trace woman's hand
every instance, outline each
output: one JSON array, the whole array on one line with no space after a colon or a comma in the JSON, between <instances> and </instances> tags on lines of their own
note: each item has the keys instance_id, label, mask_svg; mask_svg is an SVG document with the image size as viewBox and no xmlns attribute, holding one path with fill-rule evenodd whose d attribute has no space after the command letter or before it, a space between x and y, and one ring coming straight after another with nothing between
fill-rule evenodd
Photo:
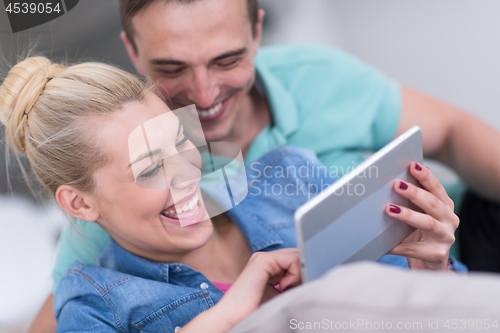
<instances>
[{"instance_id":1,"label":"woman's hand","mask_svg":"<svg viewBox=\"0 0 500 333\"><path fill-rule=\"evenodd\" d=\"M397 193L406 198L422 209L422 213L403 207L391 204L386 207L387 214L418 229L388 253L407 257L410 269L446 269L449 255L449 250L455 240L454 233L459 224L459 219L454 213L454 204L437 178L431 173L429 169L413 162L410 167L410 172L422 185L423 189L404 181L399 180L395 182L394 189Z\"/></svg>"},{"instance_id":2,"label":"woman's hand","mask_svg":"<svg viewBox=\"0 0 500 333\"><path fill-rule=\"evenodd\" d=\"M280 293L274 286L279 284L281 291L301 283L300 265L298 248L288 248L270 252L257 252L252 255L248 263L236 281L226 293L219 303L221 303L221 307L225 307L226 311L230 312L236 323L243 319L256 309L263 303L272 298Z\"/></svg>"},{"instance_id":3,"label":"woman's hand","mask_svg":"<svg viewBox=\"0 0 500 333\"><path fill-rule=\"evenodd\" d=\"M183 332L226 332L240 321L248 316L264 302L281 293L274 286L279 284L282 291L290 287L295 286L301 283L300 265L298 248L287 248L269 252L258 252L254 253L238 278L218 303L212 308L202 313L196 317L187 325L183 328Z\"/></svg>"}]
</instances>

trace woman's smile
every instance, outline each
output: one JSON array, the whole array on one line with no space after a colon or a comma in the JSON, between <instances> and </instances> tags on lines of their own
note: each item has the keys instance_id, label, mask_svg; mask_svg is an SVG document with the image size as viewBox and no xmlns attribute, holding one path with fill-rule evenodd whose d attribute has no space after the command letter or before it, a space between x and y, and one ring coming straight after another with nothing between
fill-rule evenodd
<instances>
[{"instance_id":1,"label":"woman's smile","mask_svg":"<svg viewBox=\"0 0 500 333\"><path fill-rule=\"evenodd\" d=\"M102 148L110 157L111 162L94 173L100 209L98 221L120 246L149 260L166 262L179 261L180 255L203 247L212 236L213 228L204 205L199 186L201 159L199 151L185 135L180 121L156 95L151 94L145 97L144 103L131 103L122 108L105 127L99 131L99 139L103 144ZM151 164L159 168L159 172L150 173ZM151 160L150 155L157 154L160 161ZM136 177L132 174L135 169ZM146 180L141 179L141 174Z\"/></svg>"},{"instance_id":2,"label":"woman's smile","mask_svg":"<svg viewBox=\"0 0 500 333\"><path fill-rule=\"evenodd\" d=\"M208 218L206 215L206 211L204 205L200 199L199 186L193 193L164 210L160 214L160 219L167 223L172 223L176 225L183 226L188 226L196 224Z\"/></svg>"}]
</instances>

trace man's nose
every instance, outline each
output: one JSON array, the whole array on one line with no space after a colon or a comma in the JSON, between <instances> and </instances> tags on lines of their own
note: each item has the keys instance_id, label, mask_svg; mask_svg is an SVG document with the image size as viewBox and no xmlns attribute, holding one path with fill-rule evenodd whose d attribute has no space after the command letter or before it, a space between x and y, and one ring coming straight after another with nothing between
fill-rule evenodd
<instances>
[{"instance_id":1,"label":"man's nose","mask_svg":"<svg viewBox=\"0 0 500 333\"><path fill-rule=\"evenodd\" d=\"M215 100L219 93L219 89L214 77L207 68L198 68L194 70L192 90L192 96L189 98L194 101L198 108L207 109L214 105Z\"/></svg>"}]
</instances>

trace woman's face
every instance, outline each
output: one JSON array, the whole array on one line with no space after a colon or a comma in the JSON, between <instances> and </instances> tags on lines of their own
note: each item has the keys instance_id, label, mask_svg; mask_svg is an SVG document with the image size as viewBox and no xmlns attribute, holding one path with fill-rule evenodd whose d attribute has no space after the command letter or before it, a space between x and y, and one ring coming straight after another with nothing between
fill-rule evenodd
<instances>
[{"instance_id":1,"label":"woman's face","mask_svg":"<svg viewBox=\"0 0 500 333\"><path fill-rule=\"evenodd\" d=\"M131 252L154 261L175 261L179 256L200 248L207 243L213 232L212 224L205 211L199 188L201 158L193 144L184 137L183 129L177 117L173 115L163 101L153 94L149 94L143 103L131 103L115 113L111 120L98 131L98 138L104 151L112 161L94 173L96 191L93 199L100 215L97 221L119 245ZM144 134L148 147L134 139L134 135L145 130L145 128L156 129ZM152 119L158 117L170 119L159 123ZM179 218L187 223L182 227ZM184 211L174 213L175 209Z\"/></svg>"}]
</instances>

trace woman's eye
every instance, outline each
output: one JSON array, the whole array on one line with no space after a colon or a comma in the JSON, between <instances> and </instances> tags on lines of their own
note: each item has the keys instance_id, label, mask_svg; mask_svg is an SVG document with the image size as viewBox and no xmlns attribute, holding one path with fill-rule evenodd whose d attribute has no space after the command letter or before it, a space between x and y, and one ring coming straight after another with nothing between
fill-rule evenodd
<instances>
[{"instance_id":1,"label":"woman's eye","mask_svg":"<svg viewBox=\"0 0 500 333\"><path fill-rule=\"evenodd\" d=\"M163 159L156 164L153 165L149 167L140 174L137 178L140 179L144 179L156 177L161 171L163 166ZM184 138L178 142L176 143L176 147L178 150L182 150L185 146L188 140L188 136L184 136Z\"/></svg>"},{"instance_id":2,"label":"woman's eye","mask_svg":"<svg viewBox=\"0 0 500 333\"><path fill-rule=\"evenodd\" d=\"M140 174L138 178L143 179L151 178L157 176L160 172L162 169L163 165L163 161L160 161L158 164L154 165L154 168L150 170L146 169L143 173Z\"/></svg>"},{"instance_id":3,"label":"woman's eye","mask_svg":"<svg viewBox=\"0 0 500 333\"><path fill-rule=\"evenodd\" d=\"M183 147L185 146L187 141L188 141L188 137L187 136L183 136L185 137L177 143L176 142L176 147L179 149L185 148Z\"/></svg>"}]
</instances>

